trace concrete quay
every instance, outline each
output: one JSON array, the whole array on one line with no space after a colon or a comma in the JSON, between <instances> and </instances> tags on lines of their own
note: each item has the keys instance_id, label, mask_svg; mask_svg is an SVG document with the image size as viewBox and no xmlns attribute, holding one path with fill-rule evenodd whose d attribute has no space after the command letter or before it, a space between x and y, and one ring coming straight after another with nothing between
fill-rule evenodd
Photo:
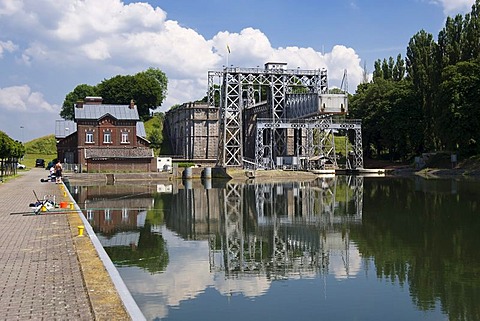
<instances>
[{"instance_id":1,"label":"concrete quay","mask_svg":"<svg viewBox=\"0 0 480 321\"><path fill-rule=\"evenodd\" d=\"M0 320L144 320L143 316L134 302L108 257L99 247L99 243L90 226L64 186L50 182L40 182L49 175L43 168L33 168L27 171L21 171L19 176L0 184L0 225L2 229L0 236ZM55 199L55 203L66 202L70 205L66 209L55 208L35 215L28 204L37 202L36 196L40 199ZM78 226L86 226L83 235L79 235Z\"/></svg>"}]
</instances>

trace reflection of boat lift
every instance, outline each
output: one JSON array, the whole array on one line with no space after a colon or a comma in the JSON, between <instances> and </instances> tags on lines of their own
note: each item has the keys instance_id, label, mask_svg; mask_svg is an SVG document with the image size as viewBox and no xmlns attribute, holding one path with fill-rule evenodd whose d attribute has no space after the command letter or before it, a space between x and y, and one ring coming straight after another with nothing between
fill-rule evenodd
<instances>
[{"instance_id":1,"label":"reflection of boat lift","mask_svg":"<svg viewBox=\"0 0 480 321\"><path fill-rule=\"evenodd\" d=\"M296 229L294 217L277 216L278 211L275 207L277 197L285 198L289 187L270 184L255 185L254 196L256 200L256 207L249 208L257 211L257 224L268 232L265 236L251 235L245 235L243 224L243 209L244 189L238 185L231 184L222 192L220 214L225 220L225 233L221 240L220 245L216 241L216 236L209 237L209 252L211 271L223 271L227 274L248 273L261 274L266 273L273 278L285 278L292 272L296 277L300 273L320 271L324 274L328 272L329 254L332 249L340 250L347 277L350 275L349 244L348 230L343 232L344 249L335 246L335 242L330 245L324 242L333 231L338 222L345 228L343 218L336 219L335 214L336 203L335 198L338 177L334 177L330 182L326 180L316 181L317 187L305 182L292 184L290 188L295 196L302 199L306 206L303 210L307 210L307 221L302 220L302 224L309 224L314 223L316 227L312 230L320 234L305 234L304 228ZM348 186L345 197L348 204L353 197L356 205L356 213L349 222L354 222L361 218L361 211L362 201L356 198L363 198L363 177L346 177L345 182ZM266 241L271 244L271 251L269 257L263 257L263 245ZM314 219L319 216L328 216L329 220L325 221ZM319 209L321 205L323 209L321 213L310 212ZM218 244L222 249L220 253L216 248Z\"/></svg>"}]
</instances>

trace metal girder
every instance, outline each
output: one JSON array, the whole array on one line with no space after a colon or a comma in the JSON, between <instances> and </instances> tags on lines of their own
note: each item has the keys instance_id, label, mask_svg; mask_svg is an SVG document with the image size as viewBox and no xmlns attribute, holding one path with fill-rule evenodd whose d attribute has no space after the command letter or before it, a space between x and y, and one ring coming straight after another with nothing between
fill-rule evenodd
<instances>
[{"instance_id":1,"label":"metal girder","mask_svg":"<svg viewBox=\"0 0 480 321\"><path fill-rule=\"evenodd\" d=\"M222 210L225 221L225 249L224 261L225 269L229 272L243 270L243 263L244 259L243 254L244 241L243 224L243 189L241 185L237 184L227 184L227 185L223 192L224 207L220 209Z\"/></svg>"},{"instance_id":2,"label":"metal girder","mask_svg":"<svg viewBox=\"0 0 480 321\"><path fill-rule=\"evenodd\" d=\"M296 120L282 120L279 122L274 122L268 119L261 119L257 120L256 150L256 168L274 169L274 159L271 164L265 162L265 152L268 148L264 140L268 133L272 133L276 130L281 129L300 129L306 132L306 145L301 145L297 146L297 157L303 156L307 161L314 156L321 156L329 159L336 168L337 166L337 158L335 150L334 131L343 130L353 130L355 134L355 138L353 158L353 164L351 169L356 169L363 168L363 156L361 130L361 124L360 120L347 120L335 121L331 118L320 118L316 119ZM300 154L301 150L306 154Z\"/></svg>"},{"instance_id":3,"label":"metal girder","mask_svg":"<svg viewBox=\"0 0 480 321\"><path fill-rule=\"evenodd\" d=\"M210 71L208 75L208 102L210 106L217 106L219 100L220 116L219 147L217 165L228 167L234 167L243 166L243 109L256 104L255 95L261 102L262 90L270 93L267 110L270 110L270 117L272 121L277 122L286 118L285 111L287 93L294 92L296 87L309 93L328 92L326 70L302 70L247 68L225 68L220 72ZM271 153L279 155L284 155L286 147L286 131L280 129L267 135L271 141L268 145L272 148Z\"/></svg>"}]
</instances>

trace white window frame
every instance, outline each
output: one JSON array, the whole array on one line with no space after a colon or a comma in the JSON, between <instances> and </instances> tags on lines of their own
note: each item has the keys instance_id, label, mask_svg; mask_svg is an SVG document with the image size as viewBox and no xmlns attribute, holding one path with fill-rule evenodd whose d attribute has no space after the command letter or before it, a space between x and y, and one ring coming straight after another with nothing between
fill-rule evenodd
<instances>
[{"instance_id":1,"label":"white window frame","mask_svg":"<svg viewBox=\"0 0 480 321\"><path fill-rule=\"evenodd\" d=\"M111 221L112 218L111 215L110 209L106 208L108 209L104 209L104 220L107 222Z\"/></svg>"},{"instance_id":2,"label":"white window frame","mask_svg":"<svg viewBox=\"0 0 480 321\"><path fill-rule=\"evenodd\" d=\"M124 144L128 144L129 142L129 133L126 131L122 131L121 136L121 143Z\"/></svg>"},{"instance_id":3,"label":"white window frame","mask_svg":"<svg viewBox=\"0 0 480 321\"><path fill-rule=\"evenodd\" d=\"M122 222L127 222L129 219L129 213L128 208L122 208Z\"/></svg>"},{"instance_id":4,"label":"white window frame","mask_svg":"<svg viewBox=\"0 0 480 321\"><path fill-rule=\"evenodd\" d=\"M85 142L88 143L94 143L94 135L92 131L87 131L86 134L86 138Z\"/></svg>"},{"instance_id":5,"label":"white window frame","mask_svg":"<svg viewBox=\"0 0 480 321\"><path fill-rule=\"evenodd\" d=\"M103 143L106 143L111 144L112 142L112 135L111 131L105 131L103 134Z\"/></svg>"}]
</instances>

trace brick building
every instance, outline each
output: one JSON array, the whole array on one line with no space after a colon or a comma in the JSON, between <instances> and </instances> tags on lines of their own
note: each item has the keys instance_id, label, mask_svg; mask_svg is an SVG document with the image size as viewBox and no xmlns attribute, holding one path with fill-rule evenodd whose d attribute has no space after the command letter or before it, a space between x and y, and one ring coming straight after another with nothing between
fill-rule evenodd
<instances>
[{"instance_id":1,"label":"brick building","mask_svg":"<svg viewBox=\"0 0 480 321\"><path fill-rule=\"evenodd\" d=\"M102 104L102 97L86 97L84 101L76 104L74 117L74 121L62 120L56 120L55 136L57 141L57 156L63 162L69 164L77 164L82 171L93 172L104 172L108 171L123 172L145 172L156 171L156 160L147 140L144 125L139 119L137 108L132 101L130 105L118 105Z\"/></svg>"}]
</instances>

